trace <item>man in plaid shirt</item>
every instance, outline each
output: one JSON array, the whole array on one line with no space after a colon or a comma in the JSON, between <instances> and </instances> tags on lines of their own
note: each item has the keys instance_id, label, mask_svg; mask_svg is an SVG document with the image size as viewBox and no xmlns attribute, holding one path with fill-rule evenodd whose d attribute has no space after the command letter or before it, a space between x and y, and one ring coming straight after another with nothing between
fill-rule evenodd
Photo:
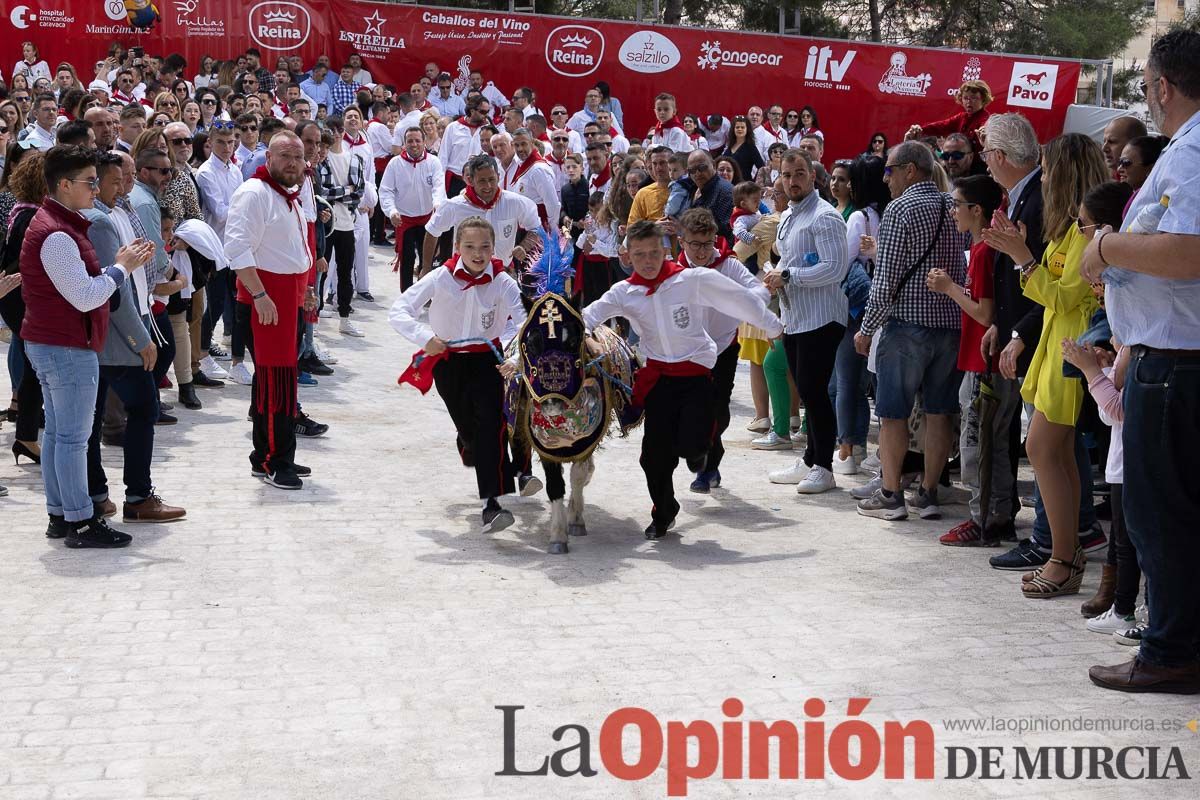
<instances>
[{"instance_id":1,"label":"man in plaid shirt","mask_svg":"<svg viewBox=\"0 0 1200 800\"><path fill-rule=\"evenodd\" d=\"M876 354L877 382L876 413L881 418L880 457L882 463L881 488L859 504L859 514L893 520L907 518L908 511L900 484L902 462L908 447L908 420L919 390L925 415L924 468L923 485L907 505L925 519L939 518L936 490L952 445L952 415L959 412L957 395L962 376L957 367L961 312L949 296L932 292L926 288L926 276L931 268L945 270L958 285L966 282L965 250L970 246L970 237L956 232L952 198L941 193L931 181L935 165L933 152L920 142L904 142L890 151L885 168L885 178L894 199L888 206L880 224L877 260L870 297L855 344L860 353L867 355L873 334L881 328Z\"/></svg>"},{"instance_id":2,"label":"man in plaid shirt","mask_svg":"<svg viewBox=\"0 0 1200 800\"><path fill-rule=\"evenodd\" d=\"M328 111L330 115L341 115L345 108L354 104L358 90L363 87L354 81L353 77L356 70L352 65L344 64L340 71L339 80L333 84L330 91L332 106Z\"/></svg>"}]
</instances>

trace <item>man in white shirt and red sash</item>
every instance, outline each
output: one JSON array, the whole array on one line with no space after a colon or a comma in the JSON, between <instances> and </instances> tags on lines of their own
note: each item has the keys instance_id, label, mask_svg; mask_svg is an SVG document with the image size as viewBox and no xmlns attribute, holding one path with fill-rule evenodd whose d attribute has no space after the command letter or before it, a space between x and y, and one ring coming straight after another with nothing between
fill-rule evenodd
<instances>
[{"instance_id":1,"label":"man in white shirt and red sash","mask_svg":"<svg viewBox=\"0 0 1200 800\"><path fill-rule=\"evenodd\" d=\"M404 149L387 165L379 188L381 215L390 219L395 229L395 244L397 255L395 267L400 272L402 290L407 290L412 284L414 267L425 239L426 225L435 209L446 201L442 163L439 158L425 151L423 134L419 127L413 126L403 133Z\"/></svg>"},{"instance_id":2,"label":"man in white shirt and red sash","mask_svg":"<svg viewBox=\"0 0 1200 800\"><path fill-rule=\"evenodd\" d=\"M543 227L556 227L561 214L561 195L559 189L557 170L542 157L535 146L531 130L520 127L513 136L512 143L516 156L506 173L506 188L530 199L535 203Z\"/></svg>"},{"instance_id":3,"label":"man in white shirt and red sash","mask_svg":"<svg viewBox=\"0 0 1200 800\"><path fill-rule=\"evenodd\" d=\"M238 301L252 306L250 347L256 364L252 387L253 452L250 457L254 474L264 477L267 483L280 489L300 489L308 469L295 464L298 371L297 366L297 320L300 306L316 301L308 289L308 276L314 262L307 221L299 197L306 167L302 141L293 133L286 131L275 134L267 151L267 160L233 195L226 227L225 251L238 275Z\"/></svg>"},{"instance_id":4,"label":"man in white shirt and red sash","mask_svg":"<svg viewBox=\"0 0 1200 800\"><path fill-rule=\"evenodd\" d=\"M386 121L390 111L387 102L379 101L371 105L371 118L367 124L365 134L370 149L373 162L376 187L378 189L384 172L393 155L392 142L392 132L389 128ZM370 217L369 228L371 245L387 246L384 214L375 214Z\"/></svg>"},{"instance_id":5,"label":"man in white shirt and red sash","mask_svg":"<svg viewBox=\"0 0 1200 800\"><path fill-rule=\"evenodd\" d=\"M759 296L714 269L686 269L670 259L663 245L663 230L651 220L641 220L628 227L626 235L628 257L635 271L628 280L618 282L582 311L587 331L617 316L626 317L640 338L640 350L647 361L636 373L631 403L645 409L645 424L640 460L653 504L651 524L645 530L646 539L660 539L673 526L680 507L674 496L673 474L680 457L686 459L691 472L703 472L714 428L714 407L712 373L719 351L705 327L711 309L764 329L773 338L781 334L784 327Z\"/></svg>"}]
</instances>

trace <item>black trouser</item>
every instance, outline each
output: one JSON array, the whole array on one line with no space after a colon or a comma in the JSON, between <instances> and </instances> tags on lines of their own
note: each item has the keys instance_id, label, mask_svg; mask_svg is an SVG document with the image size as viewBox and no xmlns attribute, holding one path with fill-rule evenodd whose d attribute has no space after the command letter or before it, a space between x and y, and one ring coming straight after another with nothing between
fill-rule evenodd
<instances>
[{"instance_id":1,"label":"black trouser","mask_svg":"<svg viewBox=\"0 0 1200 800\"><path fill-rule=\"evenodd\" d=\"M16 391L18 407L15 434L17 440L25 442L37 442L43 400L41 383L22 346L23 369L21 379Z\"/></svg>"},{"instance_id":2,"label":"black trouser","mask_svg":"<svg viewBox=\"0 0 1200 800\"><path fill-rule=\"evenodd\" d=\"M730 405L740 349L736 336L733 343L719 354L717 361L712 371L714 414L715 425L711 445L709 449L705 469L710 472L718 470L723 459L725 451L721 437L730 424Z\"/></svg>"},{"instance_id":3,"label":"black trouser","mask_svg":"<svg viewBox=\"0 0 1200 800\"><path fill-rule=\"evenodd\" d=\"M829 397L828 388L835 364L837 351L845 332L845 324L831 322L819 328L802 333L785 335L784 342L790 370L805 408L807 427L807 443L803 459L807 466L820 466L828 470L832 470L832 459L837 437L836 413Z\"/></svg>"},{"instance_id":4,"label":"black trouser","mask_svg":"<svg viewBox=\"0 0 1200 800\"><path fill-rule=\"evenodd\" d=\"M479 497L486 500L515 491L515 470L508 457L506 424L503 414L503 380L498 372L495 356L490 352L457 352L436 364L433 371L435 386L454 422L460 441L470 449L473 455Z\"/></svg>"},{"instance_id":5,"label":"black trouser","mask_svg":"<svg viewBox=\"0 0 1200 800\"><path fill-rule=\"evenodd\" d=\"M252 420L252 435L253 451L250 458L253 465L263 467L268 474L283 469L290 469L294 467L296 447L295 418L292 408L287 408L274 412L260 410L255 398L260 397L260 388L263 381L278 379L278 373L286 370L292 384L291 390L296 391L295 382L296 374L294 368L265 367L258 365L257 358L252 379L250 415ZM250 315L253 311L250 305L238 302L235 323L244 322L246 338L245 343L253 359L254 355L253 331L250 321Z\"/></svg>"},{"instance_id":6,"label":"black trouser","mask_svg":"<svg viewBox=\"0 0 1200 800\"><path fill-rule=\"evenodd\" d=\"M654 524L665 525L675 518L679 510L674 491L673 474L680 458L693 459L704 455L708 452L714 425L713 414L713 383L710 376L664 376L660 377L646 398L643 436L640 459L653 505L652 516Z\"/></svg>"},{"instance_id":7,"label":"black trouser","mask_svg":"<svg viewBox=\"0 0 1200 800\"><path fill-rule=\"evenodd\" d=\"M349 317L354 290L354 264L355 252L354 229L344 231L336 230L327 235L326 257L330 263L334 263L334 253L336 252L337 298L338 313L341 318Z\"/></svg>"},{"instance_id":8,"label":"black trouser","mask_svg":"<svg viewBox=\"0 0 1200 800\"><path fill-rule=\"evenodd\" d=\"M158 395L153 373L138 366L103 366L99 368L96 410L88 443L87 462L89 495L94 499L108 496L107 477L101 461L100 439L108 389L112 389L120 399L127 414L123 450L123 480L128 502L139 502L149 497L152 492L151 471L155 425L159 415Z\"/></svg>"},{"instance_id":9,"label":"black trouser","mask_svg":"<svg viewBox=\"0 0 1200 800\"><path fill-rule=\"evenodd\" d=\"M439 237L436 255L437 263L444 263L452 256L454 249L454 229L452 228ZM453 198L462 192L466 187L465 181L460 176L447 172L449 183L446 193L447 198Z\"/></svg>"},{"instance_id":10,"label":"black trouser","mask_svg":"<svg viewBox=\"0 0 1200 800\"><path fill-rule=\"evenodd\" d=\"M426 233L424 225L410 227L405 231L400 244L400 272L402 291L407 289L414 283L414 266L420 256ZM378 213L374 216L383 216Z\"/></svg>"},{"instance_id":11,"label":"black trouser","mask_svg":"<svg viewBox=\"0 0 1200 800\"><path fill-rule=\"evenodd\" d=\"M382 208L376 208L375 212L369 219L369 237L371 243L382 243L386 241L386 231L385 224L387 220L382 212ZM377 189L380 187L383 176L383 170L376 169L374 178Z\"/></svg>"},{"instance_id":12,"label":"black trouser","mask_svg":"<svg viewBox=\"0 0 1200 800\"><path fill-rule=\"evenodd\" d=\"M1138 660L1164 667L1195 665L1200 659L1200 595L1195 588L1200 569L1200 492L1195 481L1200 450L1200 354L1156 352L1135 346L1124 388L1124 463L1123 506L1128 533L1146 578L1149 625L1143 636Z\"/></svg>"},{"instance_id":13,"label":"black trouser","mask_svg":"<svg viewBox=\"0 0 1200 800\"><path fill-rule=\"evenodd\" d=\"M174 338L169 312L165 309L154 316L154 325L162 336L163 342L158 344L156 362L153 370L154 386L158 386L172 365L176 350Z\"/></svg>"},{"instance_id":14,"label":"black trouser","mask_svg":"<svg viewBox=\"0 0 1200 800\"><path fill-rule=\"evenodd\" d=\"M1122 484L1110 484L1110 492L1112 516L1110 553L1115 557L1115 561L1110 557L1110 563L1115 563L1117 571L1117 579L1114 597L1114 608L1119 615L1126 616L1134 613L1141 582L1141 571L1136 550L1129 536L1125 523Z\"/></svg>"},{"instance_id":15,"label":"black trouser","mask_svg":"<svg viewBox=\"0 0 1200 800\"><path fill-rule=\"evenodd\" d=\"M205 288L207 300L201 331L201 350L208 353L218 320L222 321L224 330L229 332L232 340L234 336L235 297L234 292L236 275L232 269L223 269L213 271ZM237 357L242 358L244 354L244 348Z\"/></svg>"}]
</instances>

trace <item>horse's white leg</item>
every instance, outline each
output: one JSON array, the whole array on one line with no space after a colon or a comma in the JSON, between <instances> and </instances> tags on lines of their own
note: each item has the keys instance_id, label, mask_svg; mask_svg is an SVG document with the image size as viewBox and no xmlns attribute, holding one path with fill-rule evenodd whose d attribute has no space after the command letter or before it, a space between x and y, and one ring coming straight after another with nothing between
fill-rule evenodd
<instances>
[{"instance_id":1,"label":"horse's white leg","mask_svg":"<svg viewBox=\"0 0 1200 800\"><path fill-rule=\"evenodd\" d=\"M567 512L563 498L558 498L551 501L551 535L548 550L549 554L564 554L568 552L567 529Z\"/></svg>"},{"instance_id":2,"label":"horse's white leg","mask_svg":"<svg viewBox=\"0 0 1200 800\"><path fill-rule=\"evenodd\" d=\"M590 457L582 461L574 462L571 469L571 495L568 507L568 533L572 535L581 536L587 533L583 517L584 505L583 489L590 482L595 470L593 459Z\"/></svg>"}]
</instances>

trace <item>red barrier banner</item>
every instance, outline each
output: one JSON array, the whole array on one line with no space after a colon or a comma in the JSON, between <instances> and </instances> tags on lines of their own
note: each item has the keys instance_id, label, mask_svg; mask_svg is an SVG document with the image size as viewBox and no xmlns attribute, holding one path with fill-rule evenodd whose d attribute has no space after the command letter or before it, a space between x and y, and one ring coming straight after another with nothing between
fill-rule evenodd
<instances>
[{"instance_id":1,"label":"red barrier banner","mask_svg":"<svg viewBox=\"0 0 1200 800\"><path fill-rule=\"evenodd\" d=\"M533 88L542 111L561 101L573 112L583 105L584 92L598 80L606 80L621 104L630 138L642 136L653 123L653 97L661 91L677 96L680 114L742 114L751 105L814 106L827 141L826 161L862 152L874 131L883 131L894 143L911 124L940 119L960 110L953 97L963 80L984 79L997 96L989 111L1017 111L1027 116L1044 141L1060 133L1080 77L1079 62L893 45L529 15L464 11L432 7L318 0L4 0L3 71L20 56L20 41L33 40L52 69L60 60L73 63L86 83L111 41L141 45L153 54L181 53L188 59L190 80L204 55L227 60L254 46L262 52L262 64L271 70L279 57L297 54L310 66L318 55L329 54L336 69L349 52L359 51L374 79L406 89L431 61L464 84L470 69L477 69L508 97L521 85Z\"/></svg>"}]
</instances>

